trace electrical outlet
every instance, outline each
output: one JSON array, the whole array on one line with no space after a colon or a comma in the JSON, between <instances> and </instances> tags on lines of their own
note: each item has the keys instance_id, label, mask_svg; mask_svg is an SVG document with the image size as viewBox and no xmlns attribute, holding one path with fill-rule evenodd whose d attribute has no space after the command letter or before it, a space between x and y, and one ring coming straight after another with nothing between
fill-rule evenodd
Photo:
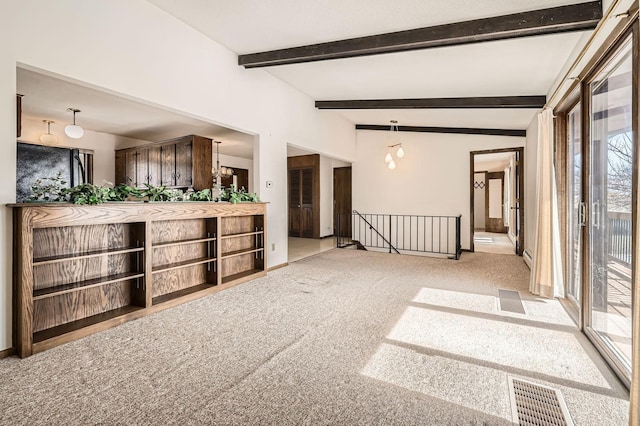
<instances>
[{"instance_id":1,"label":"electrical outlet","mask_svg":"<svg viewBox=\"0 0 640 426\"><path fill-rule=\"evenodd\" d=\"M275 243L272 243L272 251L275 251Z\"/></svg>"},{"instance_id":2,"label":"electrical outlet","mask_svg":"<svg viewBox=\"0 0 640 426\"><path fill-rule=\"evenodd\" d=\"M273 186L273 182L271 181L266 181L266 187L268 188L272 188Z\"/></svg>"}]
</instances>

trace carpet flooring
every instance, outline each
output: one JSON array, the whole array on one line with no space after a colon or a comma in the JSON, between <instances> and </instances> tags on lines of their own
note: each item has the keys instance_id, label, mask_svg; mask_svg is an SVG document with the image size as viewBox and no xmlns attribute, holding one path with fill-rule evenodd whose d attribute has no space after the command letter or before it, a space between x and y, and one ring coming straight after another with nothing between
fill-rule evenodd
<instances>
[{"instance_id":1,"label":"carpet flooring","mask_svg":"<svg viewBox=\"0 0 640 426\"><path fill-rule=\"evenodd\" d=\"M335 249L295 262L264 277L205 298L164 311L21 360L12 356L0 361L0 425L143 425L147 424L284 425L511 425L508 375L561 389L574 422L579 425L627 425L628 394L556 301L536 298L527 293L528 271L520 257L464 253L460 261ZM498 288L519 291L527 314L500 311L497 301Z\"/></svg>"}]
</instances>

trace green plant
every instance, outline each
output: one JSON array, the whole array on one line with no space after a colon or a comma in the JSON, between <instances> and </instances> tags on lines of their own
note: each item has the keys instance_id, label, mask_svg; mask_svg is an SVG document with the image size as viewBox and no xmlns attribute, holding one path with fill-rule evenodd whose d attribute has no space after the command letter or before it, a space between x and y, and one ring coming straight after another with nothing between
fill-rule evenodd
<instances>
[{"instance_id":1,"label":"green plant","mask_svg":"<svg viewBox=\"0 0 640 426\"><path fill-rule=\"evenodd\" d=\"M142 190L140 195L144 197L148 197L150 201L168 201L172 198L172 193L164 186L155 187L155 186L149 184L145 184L146 188Z\"/></svg>"},{"instance_id":2,"label":"green plant","mask_svg":"<svg viewBox=\"0 0 640 426\"><path fill-rule=\"evenodd\" d=\"M194 192L190 194L188 200L191 201L211 201L211 190L209 189L202 189L204 190Z\"/></svg>"},{"instance_id":3,"label":"green plant","mask_svg":"<svg viewBox=\"0 0 640 426\"><path fill-rule=\"evenodd\" d=\"M67 200L67 181L63 179L61 172L59 172L55 177L43 178L37 179L31 187L31 194L29 200L32 201L40 201L63 202Z\"/></svg>"},{"instance_id":4,"label":"green plant","mask_svg":"<svg viewBox=\"0 0 640 426\"><path fill-rule=\"evenodd\" d=\"M119 184L111 188L109 188L108 201L125 201L129 196L136 197L141 197L141 191L137 188L132 187L126 184Z\"/></svg>"},{"instance_id":5,"label":"green plant","mask_svg":"<svg viewBox=\"0 0 640 426\"><path fill-rule=\"evenodd\" d=\"M66 190L70 202L74 204L89 204L91 205L100 204L110 200L109 195L112 188L104 186L99 186L92 184L81 184Z\"/></svg>"},{"instance_id":6,"label":"green plant","mask_svg":"<svg viewBox=\"0 0 640 426\"><path fill-rule=\"evenodd\" d=\"M256 193L248 193L244 188L244 187L237 191L232 184L229 188L222 190L221 195L221 201L228 201L234 204L241 202L260 202L259 198Z\"/></svg>"}]
</instances>

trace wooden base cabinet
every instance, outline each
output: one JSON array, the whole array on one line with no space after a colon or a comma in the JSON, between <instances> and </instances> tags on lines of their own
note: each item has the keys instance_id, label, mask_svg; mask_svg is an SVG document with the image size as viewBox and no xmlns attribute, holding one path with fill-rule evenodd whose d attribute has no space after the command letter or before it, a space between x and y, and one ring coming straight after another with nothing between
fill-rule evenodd
<instances>
[{"instance_id":1,"label":"wooden base cabinet","mask_svg":"<svg viewBox=\"0 0 640 426\"><path fill-rule=\"evenodd\" d=\"M13 205L14 209L14 346L18 355L24 357L113 326L200 297L265 274L265 204L184 203L117 203L95 206L27 204Z\"/></svg>"}]
</instances>

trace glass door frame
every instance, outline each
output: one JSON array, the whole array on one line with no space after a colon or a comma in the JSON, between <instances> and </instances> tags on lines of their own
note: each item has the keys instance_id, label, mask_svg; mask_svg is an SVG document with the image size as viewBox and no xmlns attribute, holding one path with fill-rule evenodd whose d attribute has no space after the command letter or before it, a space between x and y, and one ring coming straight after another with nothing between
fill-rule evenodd
<instances>
[{"instance_id":1,"label":"glass door frame","mask_svg":"<svg viewBox=\"0 0 640 426\"><path fill-rule=\"evenodd\" d=\"M632 195L632 257L635 261L636 245L637 215L636 205L638 169L637 165L638 157L638 35L637 22L620 34L615 41L607 50L605 55L589 73L581 83L582 123L582 162L583 166L582 179L582 200L585 204L585 215L588 225L581 228L582 248L581 307L580 324L582 330L626 386L630 387L631 377L624 363L619 360L614 353L602 340L598 335L597 331L590 327L592 319L590 306L592 297L591 291L592 269L588 261L590 245L589 236L589 223L593 213L589 202L592 190L590 186L591 176L591 125L592 105L590 95L590 85L594 82L600 71L612 63L621 49L631 37L632 61L632 112L633 156ZM631 285L632 289L632 301L636 288L636 272L638 265L634 263L632 267ZM632 305L633 312L639 308Z\"/></svg>"}]
</instances>

